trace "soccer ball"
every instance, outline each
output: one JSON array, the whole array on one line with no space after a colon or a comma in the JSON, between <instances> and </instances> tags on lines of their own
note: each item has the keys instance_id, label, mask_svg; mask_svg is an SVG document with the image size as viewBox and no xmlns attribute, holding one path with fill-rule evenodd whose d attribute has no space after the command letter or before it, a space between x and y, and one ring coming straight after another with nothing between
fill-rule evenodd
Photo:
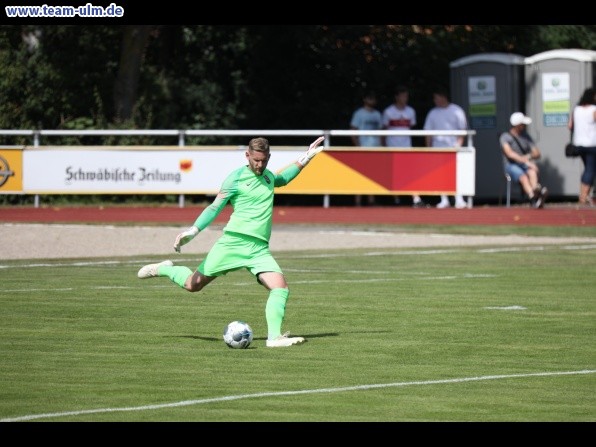
<instances>
[{"instance_id":1,"label":"soccer ball","mask_svg":"<svg viewBox=\"0 0 596 447\"><path fill-rule=\"evenodd\" d=\"M237 320L230 323L224 328L223 335L223 339L227 346L237 349L245 349L250 345L253 339L253 332L250 326L246 322Z\"/></svg>"}]
</instances>

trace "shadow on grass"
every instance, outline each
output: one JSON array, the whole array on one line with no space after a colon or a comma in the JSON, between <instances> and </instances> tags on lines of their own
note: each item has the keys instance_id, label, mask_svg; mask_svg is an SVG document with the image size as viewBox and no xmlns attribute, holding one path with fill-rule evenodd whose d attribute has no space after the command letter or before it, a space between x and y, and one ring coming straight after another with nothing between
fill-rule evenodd
<instances>
[{"instance_id":1,"label":"shadow on grass","mask_svg":"<svg viewBox=\"0 0 596 447\"><path fill-rule=\"evenodd\" d=\"M212 342L219 342L223 341L221 337L212 337L192 335L170 335L164 337L169 338L183 338L199 340L207 341ZM335 332L333 333L305 334L293 334L291 335L302 336L307 339L332 337L336 337L340 336L340 333ZM264 341L268 338L264 337L254 337L253 341L254 340L260 340ZM388 332L386 331L377 331L380 332Z\"/></svg>"}]
</instances>

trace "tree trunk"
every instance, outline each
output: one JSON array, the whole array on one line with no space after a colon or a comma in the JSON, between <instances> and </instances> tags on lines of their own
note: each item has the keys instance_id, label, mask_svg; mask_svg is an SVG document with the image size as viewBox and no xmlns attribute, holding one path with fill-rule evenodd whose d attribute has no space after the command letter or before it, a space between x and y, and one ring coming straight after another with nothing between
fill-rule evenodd
<instances>
[{"instance_id":1,"label":"tree trunk","mask_svg":"<svg viewBox=\"0 0 596 447\"><path fill-rule=\"evenodd\" d=\"M136 101L141 67L145 52L145 50L152 28L151 26L124 26L118 75L114 87L114 122L123 122L132 118L133 109Z\"/></svg>"}]
</instances>

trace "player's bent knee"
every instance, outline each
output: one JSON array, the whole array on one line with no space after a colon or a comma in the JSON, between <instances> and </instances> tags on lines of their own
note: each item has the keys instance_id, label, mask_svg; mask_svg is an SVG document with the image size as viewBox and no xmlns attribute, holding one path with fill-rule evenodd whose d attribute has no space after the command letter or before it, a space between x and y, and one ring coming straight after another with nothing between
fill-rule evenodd
<instances>
[{"instance_id":1,"label":"player's bent knee","mask_svg":"<svg viewBox=\"0 0 596 447\"><path fill-rule=\"evenodd\" d=\"M197 271L196 271L186 280L184 287L187 290L191 292L198 292L200 291L215 278L213 277L208 277L204 275Z\"/></svg>"},{"instance_id":2,"label":"player's bent knee","mask_svg":"<svg viewBox=\"0 0 596 447\"><path fill-rule=\"evenodd\" d=\"M193 281L193 280L192 276L185 284L184 288L190 292L197 292L201 290L204 286L202 283Z\"/></svg>"}]
</instances>

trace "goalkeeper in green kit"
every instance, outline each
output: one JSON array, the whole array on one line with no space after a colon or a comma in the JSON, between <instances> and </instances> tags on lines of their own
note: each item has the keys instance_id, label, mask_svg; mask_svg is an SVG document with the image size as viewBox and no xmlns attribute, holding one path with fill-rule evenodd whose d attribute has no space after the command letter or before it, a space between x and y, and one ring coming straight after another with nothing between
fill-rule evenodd
<instances>
[{"instance_id":1,"label":"goalkeeper in green kit","mask_svg":"<svg viewBox=\"0 0 596 447\"><path fill-rule=\"evenodd\" d=\"M250 140L245 156L248 164L235 170L226 177L216 198L198 217L191 227L177 236L174 245L175 251L180 252L181 247L189 242L201 231L208 227L230 201L233 211L222 235L210 250L203 261L193 273L187 266L174 266L170 260L144 266L138 271L138 277L142 279L153 277L166 277L181 287L191 292L198 292L219 276L244 268L251 272L260 284L270 291L265 310L268 332L266 347L285 347L305 342L304 337L290 337L288 333L282 334L281 327L284 319L286 303L289 297L289 288L282 271L270 252L269 243L271 233L274 196L274 188L286 185L293 180L310 161L317 154L324 148L320 145L325 139L321 136L314 141L306 152L295 162L276 174L266 168L271 155L268 139L256 138Z\"/></svg>"}]
</instances>

